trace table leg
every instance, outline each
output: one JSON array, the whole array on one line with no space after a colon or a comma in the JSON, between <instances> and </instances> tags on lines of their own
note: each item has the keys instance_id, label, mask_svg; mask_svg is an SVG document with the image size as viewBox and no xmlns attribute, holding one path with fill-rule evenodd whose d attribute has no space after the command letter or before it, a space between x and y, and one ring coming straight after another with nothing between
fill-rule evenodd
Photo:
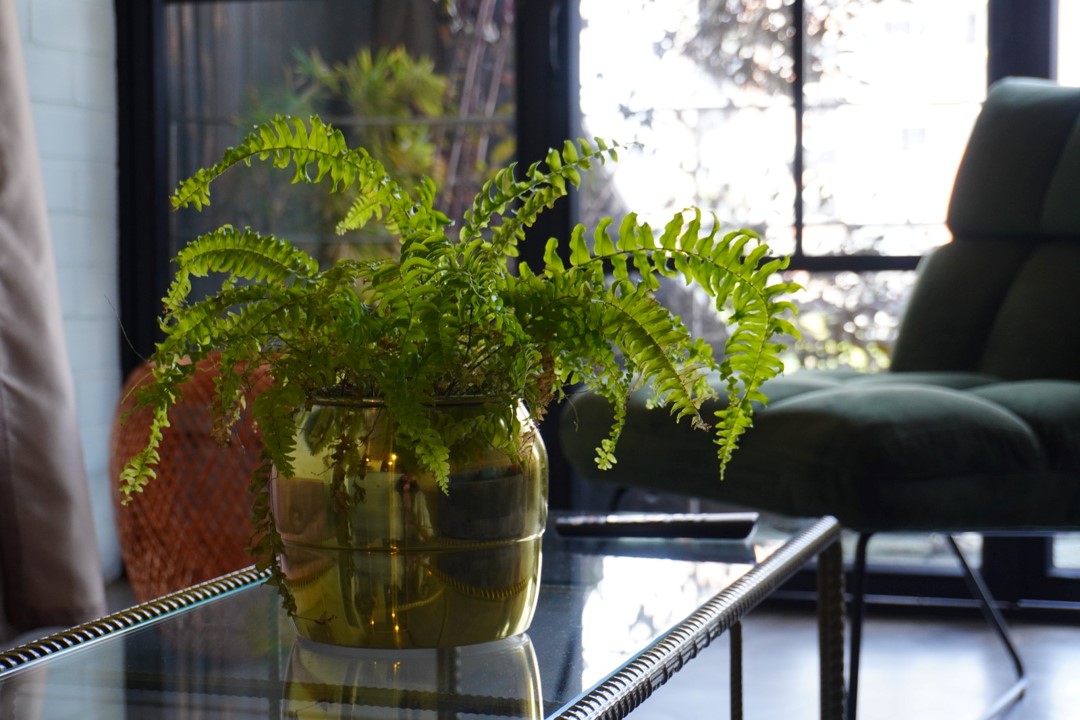
<instances>
[{"instance_id":1,"label":"table leg","mask_svg":"<svg viewBox=\"0 0 1080 720\"><path fill-rule=\"evenodd\" d=\"M820 683L820 717L824 720L843 720L845 713L846 690L844 680L844 608L843 585L843 560L841 546L837 540L819 555L817 564L818 620Z\"/></svg>"},{"instance_id":2,"label":"table leg","mask_svg":"<svg viewBox=\"0 0 1080 720\"><path fill-rule=\"evenodd\" d=\"M736 622L729 630L730 654L730 697L731 709L730 714L731 720L742 720L743 714L742 649L742 627L741 622Z\"/></svg>"}]
</instances>

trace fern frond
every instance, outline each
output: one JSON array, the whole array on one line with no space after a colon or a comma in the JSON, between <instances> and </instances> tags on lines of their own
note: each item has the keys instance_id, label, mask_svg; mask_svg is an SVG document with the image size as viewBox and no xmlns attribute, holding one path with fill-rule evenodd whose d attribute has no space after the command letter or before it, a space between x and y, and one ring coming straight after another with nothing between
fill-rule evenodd
<instances>
[{"instance_id":1,"label":"fern frond","mask_svg":"<svg viewBox=\"0 0 1080 720\"><path fill-rule=\"evenodd\" d=\"M502 223L493 229L490 242L496 252L503 255L516 256L517 243L524 238L524 229L535 222L540 213L568 194L568 186L577 187L580 183L582 171L588 169L595 162L602 164L608 158L616 158L619 145L615 142L610 146L598 140L595 147L584 140L579 140L577 147L571 140L565 143L562 151L550 150L543 164L537 162L528 167L522 180L515 180L518 164L512 164L499 172L481 188L475 199L472 207L465 215L465 222L460 235L463 240L480 236L483 231L492 227L495 217L502 217ZM507 213L512 206L513 213Z\"/></svg>"},{"instance_id":2,"label":"fern frond","mask_svg":"<svg viewBox=\"0 0 1080 720\"><path fill-rule=\"evenodd\" d=\"M292 183L318 184L327 180L331 192L340 192L353 187L358 188L360 197L357 202L374 203L378 210L369 208L366 216L385 215L386 224L398 231L429 220L426 216L411 217L408 210L414 203L402 201L409 193L387 174L384 167L361 148L350 148L341 132L314 115L306 122L297 118L276 116L270 120L257 125L238 145L226 150L218 164L202 169L181 183L170 199L174 210L194 206L197 211L210 204L210 185L224 173L239 165L248 165L254 161L268 162L278 169L286 170L292 167ZM353 217L352 224L359 223L359 217Z\"/></svg>"},{"instance_id":3,"label":"fern frond","mask_svg":"<svg viewBox=\"0 0 1080 720\"><path fill-rule=\"evenodd\" d=\"M667 405L678 419L688 416L697 427L709 427L699 410L707 392L704 379L711 370L727 379L728 405L716 414L715 432L721 476L751 420L754 402L764 402L761 384L783 371L780 355L784 347L774 339L783 335L796 335L794 326L784 317L794 313L793 303L779 298L798 288L793 283L771 282L772 277L786 267L786 260L763 261L768 249L753 232L741 230L718 237L716 218L712 218L711 229L704 233L701 211L695 209L674 216L657 239L651 228L631 214L624 219L614 240L608 235L609 220L602 221L594 231L594 248L587 247L584 227L576 227L570 237L570 269L558 262L558 240L548 241L545 277L559 285L556 279L586 272L594 283L598 266L608 265L613 269L610 289L602 301L613 310L602 326L621 329L610 338L625 356L626 367L651 382L653 404ZM725 347L725 359L718 365L667 310L654 304L651 293L660 286L657 276L680 277L687 283L697 283L713 296L718 310L730 312L732 331ZM610 462L611 442L598 449L598 457ZM612 402L617 416L625 410L625 401ZM584 283L579 277L569 284L579 287Z\"/></svg>"},{"instance_id":4,"label":"fern frond","mask_svg":"<svg viewBox=\"0 0 1080 720\"><path fill-rule=\"evenodd\" d=\"M600 468L616 462L616 443L626 421L628 396L641 386L651 388L650 405L667 406L674 417L705 429L713 419L721 475L751 421L754 405L767 401L761 386L782 370L780 336L795 335L792 304L785 298L796 286L774 280L787 261L770 259L764 242L749 230L721 234L716 218L693 208L678 214L657 231L631 213L617 222L605 218L590 232L579 225L564 242L548 240L541 271L507 261L538 216L580 185L584 173L617 157L618 143L572 140L527 168L511 165L486 182L452 238L445 232L450 220L435 207L436 185L424 178L408 191L363 149L349 149L341 133L314 117L307 122L280 116L259 125L215 164L182 181L172 199L175 208L208 205L212 183L230 169L260 161L290 175L294 183L321 184L331 192L350 191L351 201L336 227L341 234L377 223L400 241L397 257L367 261L341 260L325 268L285 239L227 225L196 240L177 256L177 273L164 299L163 336L154 353L153 381L139 393L139 404L153 407L148 444L122 470L122 490L128 498L154 477L158 447L186 380L201 359L217 356L220 367L213 409L216 435L225 437L247 402L256 373L268 373L272 382L251 401L250 412L263 438L263 464L254 479L253 546L284 591L283 576L273 556L281 550L266 489L271 467L291 476L297 444L296 422L314 398L329 392L380 399L394 419L394 440L448 491L452 452L481 439L513 454L518 402L538 421L549 403L564 396L564 385L580 383L611 401L615 420L595 453ZM699 285L730 320L731 332L721 361L654 297L664 277ZM325 435L312 430L311 439L325 449L338 475L365 473L357 442L341 439L349 428L336 426ZM430 411L440 398L459 393L492 397L492 414L450 421ZM726 381L727 403L713 418L702 417L702 403L716 394L707 379L713 372ZM195 279L220 274L220 288L193 302L188 299ZM345 485L334 488L345 499Z\"/></svg>"},{"instance_id":5,"label":"fern frond","mask_svg":"<svg viewBox=\"0 0 1080 720\"><path fill-rule=\"evenodd\" d=\"M292 246L289 242L271 235L262 235L249 229L239 230L228 224L214 231L199 237L181 250L176 259L178 268L164 301L167 313L183 306L191 289L191 277L204 277L214 272L226 273L229 277L226 283L230 284L239 278L258 283L290 285L296 282L310 281L318 271L318 262L305 252Z\"/></svg>"}]
</instances>

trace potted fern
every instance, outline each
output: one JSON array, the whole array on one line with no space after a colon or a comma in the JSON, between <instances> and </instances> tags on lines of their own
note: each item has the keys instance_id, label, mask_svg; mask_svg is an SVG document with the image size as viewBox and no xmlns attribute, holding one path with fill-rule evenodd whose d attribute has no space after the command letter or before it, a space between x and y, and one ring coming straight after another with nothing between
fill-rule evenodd
<instances>
[{"instance_id":1,"label":"potted fern","mask_svg":"<svg viewBox=\"0 0 1080 720\"><path fill-rule=\"evenodd\" d=\"M219 367L214 413L223 441L243 408L255 372L271 378L249 408L263 440L263 462L252 478L254 554L269 570L302 636L346 645L396 647L465 644L509 636L527 628L536 598L540 540L546 515L546 456L534 424L571 384L583 384L611 400L616 419L595 457L601 468L613 464L627 396L641 386L651 386L656 404L704 429L714 425L719 476L751 419L752 402L763 401L760 384L780 371L778 335L792 334L788 283L773 280L786 261L766 259L767 247L749 230L721 235L697 208L683 211L657 231L631 214L617 224L605 219L588 237L579 225L568 239L569 262L560 259L560 239L548 240L542 269L513 262L527 226L580 182L582 172L617 157L614 143L571 141L525 170L510 165L487 182L463 217L454 222L434 207L435 188L431 180L403 188L364 149L348 147L342 134L321 121L277 117L257 127L217 163L181 183L172 198L174 208L206 206L214 180L230 169L262 161L293 175L293 181L357 193L336 230L344 235L376 222L401 241L397 257L340 260L325 268L284 239L226 225L197 239L178 254L176 275L164 300L163 337L153 356L153 382L139 391L138 404L152 409L148 444L125 465L119 481L128 500L153 478L158 446L184 381L199 361L214 356ZM660 275L698 283L730 314L732 330L722 362L652 297ZM716 418L703 418L699 406L713 394L708 374L725 377L730 400ZM192 279L212 274L221 278L219 291L189 303Z\"/></svg>"}]
</instances>

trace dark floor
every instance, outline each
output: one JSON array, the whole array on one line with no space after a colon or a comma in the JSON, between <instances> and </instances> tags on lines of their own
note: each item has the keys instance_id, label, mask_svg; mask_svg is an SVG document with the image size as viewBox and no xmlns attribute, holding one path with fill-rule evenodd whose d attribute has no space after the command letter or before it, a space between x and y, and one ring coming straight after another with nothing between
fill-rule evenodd
<instances>
[{"instance_id":1,"label":"dark floor","mask_svg":"<svg viewBox=\"0 0 1080 720\"><path fill-rule=\"evenodd\" d=\"M859 698L860 720L921 720L979 718L1013 679L1012 666L997 637L979 619L921 619L908 613L901 617L880 611L866 621ZM746 719L793 719L818 717L816 622L808 612L760 610L744 623L744 709ZM1030 685L1025 697L1001 718L1008 720L1071 720L1080 718L1080 616L1074 624L1011 623L1014 638L1025 663ZM722 638L660 689L632 717L636 720L728 719L728 643Z\"/></svg>"}]
</instances>

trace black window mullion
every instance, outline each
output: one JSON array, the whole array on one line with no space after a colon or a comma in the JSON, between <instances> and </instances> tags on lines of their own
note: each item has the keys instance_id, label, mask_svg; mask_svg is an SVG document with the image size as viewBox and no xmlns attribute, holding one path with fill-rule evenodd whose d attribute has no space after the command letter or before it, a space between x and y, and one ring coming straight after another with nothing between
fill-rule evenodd
<instances>
[{"instance_id":1,"label":"black window mullion","mask_svg":"<svg viewBox=\"0 0 1080 720\"><path fill-rule=\"evenodd\" d=\"M564 139L579 137L578 62L579 11L577 0L518 0L515 5L517 90L516 97L517 161L524 166L544 159L549 148L562 146ZM534 268L542 268L545 245L547 237L568 237L576 214L576 198L572 195L569 203L559 203L541 214L534 226L526 229L526 241L520 249L521 259Z\"/></svg>"},{"instance_id":2,"label":"black window mullion","mask_svg":"<svg viewBox=\"0 0 1080 720\"><path fill-rule=\"evenodd\" d=\"M118 272L120 281L121 369L125 376L151 353L159 337L157 317L168 280L168 250L167 245L168 209L166 192L166 137L163 52L164 0L116 0L117 48L118 142Z\"/></svg>"},{"instance_id":3,"label":"black window mullion","mask_svg":"<svg viewBox=\"0 0 1080 720\"><path fill-rule=\"evenodd\" d=\"M549 148L562 146L563 141L580 136L579 76L578 69L580 18L578 0L516 0L515 11L517 89L516 98L517 161L523 166L545 159ZM569 237L577 215L577 197L572 193L567 202L558 203L540 215L534 226L526 229L526 238L520 249L520 259L534 269L544 268L543 256L547 237ZM561 449L558 431L562 409L561 403L550 408L540 427L549 456L549 503L554 508L567 508L573 505L570 468Z\"/></svg>"},{"instance_id":4,"label":"black window mullion","mask_svg":"<svg viewBox=\"0 0 1080 720\"><path fill-rule=\"evenodd\" d=\"M1011 76L1054 78L1056 74L1057 46L1057 0L988 0L988 53L987 78L989 83Z\"/></svg>"},{"instance_id":5,"label":"black window mullion","mask_svg":"<svg viewBox=\"0 0 1080 720\"><path fill-rule=\"evenodd\" d=\"M790 269L824 273L835 272L857 272L904 271L915 270L921 256L851 255L807 255L804 246L805 216L804 193L805 158L804 136L806 56L805 29L806 21L806 0L793 0L791 7L793 72L792 92L794 119L794 153L792 163L792 173L795 190L794 211L794 232L795 248L790 258Z\"/></svg>"},{"instance_id":6,"label":"black window mullion","mask_svg":"<svg viewBox=\"0 0 1080 720\"><path fill-rule=\"evenodd\" d=\"M793 265L798 267L804 256L803 240L804 218L804 185L804 159L803 122L805 106L804 86L805 54L804 32L805 28L805 0L795 0L791 6L793 33L792 40L793 70L794 76L792 86L795 121L795 142L793 164L793 173L795 185L794 226L795 248L793 256Z\"/></svg>"},{"instance_id":7,"label":"black window mullion","mask_svg":"<svg viewBox=\"0 0 1080 720\"><path fill-rule=\"evenodd\" d=\"M922 256L872 255L810 255L800 254L791 256L789 269L824 273L835 272L848 272L865 273L887 271L902 271L915 270Z\"/></svg>"},{"instance_id":8,"label":"black window mullion","mask_svg":"<svg viewBox=\"0 0 1080 720\"><path fill-rule=\"evenodd\" d=\"M991 84L1005 77L1016 76L1052 78L1056 76L1057 42L1057 0L988 0L988 49L987 82ZM984 538L982 553L982 572L995 596L1003 600L1014 602L1033 597L1046 597L1051 583L1053 537L1048 534L1029 537L1007 536L988 536Z\"/></svg>"},{"instance_id":9,"label":"black window mullion","mask_svg":"<svg viewBox=\"0 0 1080 720\"><path fill-rule=\"evenodd\" d=\"M1012 536L986 535L983 540L982 553L982 573L995 598L1002 602L1014 603L1042 595L1039 591L1043 578L1047 577L1051 563L1052 537L1047 535L1029 536Z\"/></svg>"}]
</instances>

